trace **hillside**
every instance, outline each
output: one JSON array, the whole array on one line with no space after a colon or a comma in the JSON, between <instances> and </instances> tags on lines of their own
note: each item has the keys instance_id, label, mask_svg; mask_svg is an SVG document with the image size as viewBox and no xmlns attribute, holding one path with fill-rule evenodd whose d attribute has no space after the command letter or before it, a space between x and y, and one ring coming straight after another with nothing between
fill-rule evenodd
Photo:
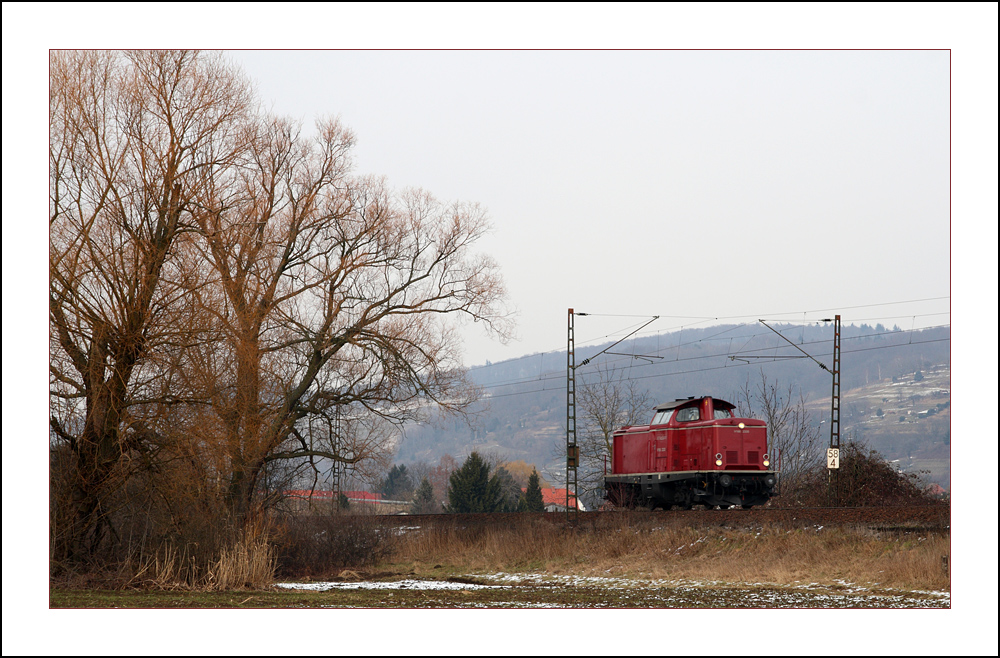
<instances>
[{"instance_id":1,"label":"hillside","mask_svg":"<svg viewBox=\"0 0 1000 658\"><path fill-rule=\"evenodd\" d=\"M818 425L829 418L831 375L801 353L800 348L822 364L832 364L832 331L829 325L774 325L794 346L760 325L726 325L697 330L692 329L626 341L577 370L577 390L608 376L634 381L656 403L687 396L712 395L735 402L742 388L757 386L761 379L802 394ZM947 487L950 432L950 331L947 327L914 331L850 325L842 327L842 438L854 434L891 459L899 459L901 467L932 470L932 480ZM484 389L485 397L468 420L446 419L407 426L395 461L436 463L445 453L461 459L474 449L536 464L551 482L563 478L566 406L566 355L564 351L532 355L469 369L470 378ZM611 343L577 348L577 363L584 363ZM923 381L914 381L917 372L922 372Z\"/></svg>"},{"instance_id":2,"label":"hillside","mask_svg":"<svg viewBox=\"0 0 1000 658\"><path fill-rule=\"evenodd\" d=\"M904 471L928 471L927 480L950 489L950 367L946 364L940 364L918 372L878 381L865 386L842 392L842 437L855 436L865 441ZM829 413L829 399L807 405L818 413Z\"/></svg>"}]
</instances>

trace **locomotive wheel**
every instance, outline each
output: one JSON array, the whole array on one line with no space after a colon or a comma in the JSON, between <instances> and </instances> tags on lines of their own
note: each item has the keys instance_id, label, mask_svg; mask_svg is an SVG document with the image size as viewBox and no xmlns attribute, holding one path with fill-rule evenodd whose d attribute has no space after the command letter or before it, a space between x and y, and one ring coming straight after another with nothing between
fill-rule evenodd
<instances>
[{"instance_id":1,"label":"locomotive wheel","mask_svg":"<svg viewBox=\"0 0 1000 658\"><path fill-rule=\"evenodd\" d=\"M682 490L678 491L675 491L673 495L673 504L677 506L679 509L686 510L691 510L693 506L693 497L691 492L686 490Z\"/></svg>"}]
</instances>

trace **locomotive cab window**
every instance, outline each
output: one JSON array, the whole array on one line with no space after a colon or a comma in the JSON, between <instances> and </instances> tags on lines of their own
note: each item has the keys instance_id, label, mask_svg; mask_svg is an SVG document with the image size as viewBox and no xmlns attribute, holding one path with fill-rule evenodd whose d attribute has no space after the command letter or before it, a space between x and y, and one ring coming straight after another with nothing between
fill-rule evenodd
<instances>
[{"instance_id":1,"label":"locomotive cab window","mask_svg":"<svg viewBox=\"0 0 1000 658\"><path fill-rule=\"evenodd\" d=\"M656 413L650 424L653 425L659 425L668 423L674 410L667 410L665 411L660 411Z\"/></svg>"},{"instance_id":2,"label":"locomotive cab window","mask_svg":"<svg viewBox=\"0 0 1000 658\"><path fill-rule=\"evenodd\" d=\"M720 409L716 408L714 411L714 420L728 419L734 417L731 410Z\"/></svg>"},{"instance_id":3,"label":"locomotive cab window","mask_svg":"<svg viewBox=\"0 0 1000 658\"><path fill-rule=\"evenodd\" d=\"M700 411L698 407L688 407L677 410L676 419L680 422L685 422L700 420Z\"/></svg>"}]
</instances>

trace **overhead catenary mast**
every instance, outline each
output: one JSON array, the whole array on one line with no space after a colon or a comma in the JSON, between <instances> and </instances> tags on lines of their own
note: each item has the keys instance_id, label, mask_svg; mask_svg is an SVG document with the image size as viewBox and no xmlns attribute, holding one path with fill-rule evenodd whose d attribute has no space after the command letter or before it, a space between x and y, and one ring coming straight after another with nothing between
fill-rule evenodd
<instances>
[{"instance_id":1,"label":"overhead catenary mast","mask_svg":"<svg viewBox=\"0 0 1000 658\"><path fill-rule=\"evenodd\" d=\"M574 309L568 308L567 358L567 400L566 445L567 464L566 471L566 498L567 520L572 523L577 522L579 509L578 488L578 468L580 460L576 434L575 372L577 367L575 353ZM593 356L583 360L578 366L585 366L598 356L607 352L659 318L659 316L652 316L652 318ZM576 315L585 316L592 315L587 313L577 313Z\"/></svg>"},{"instance_id":2,"label":"overhead catenary mast","mask_svg":"<svg viewBox=\"0 0 1000 658\"><path fill-rule=\"evenodd\" d=\"M830 422L830 444L827 451L828 483L828 498L833 506L839 506L839 478L840 446L841 351L841 317L838 313L832 320L828 318L821 321L826 322L834 321L833 365L832 369L821 363L767 324L764 320L758 320L766 327L797 349L832 375L831 415Z\"/></svg>"},{"instance_id":3,"label":"overhead catenary mast","mask_svg":"<svg viewBox=\"0 0 1000 658\"><path fill-rule=\"evenodd\" d=\"M576 369L575 355L574 310L569 307L568 313L567 372L567 408L566 431L566 452L567 456L566 479L566 500L567 520L574 523L578 517L577 493L579 453L576 437L575 369Z\"/></svg>"},{"instance_id":4,"label":"overhead catenary mast","mask_svg":"<svg viewBox=\"0 0 1000 658\"><path fill-rule=\"evenodd\" d=\"M828 454L829 493L834 506L839 506L839 470L840 448L840 400L841 388L840 377L841 369L840 365L841 347L841 316L837 314L834 320L834 342L832 375L831 430L830 444Z\"/></svg>"}]
</instances>

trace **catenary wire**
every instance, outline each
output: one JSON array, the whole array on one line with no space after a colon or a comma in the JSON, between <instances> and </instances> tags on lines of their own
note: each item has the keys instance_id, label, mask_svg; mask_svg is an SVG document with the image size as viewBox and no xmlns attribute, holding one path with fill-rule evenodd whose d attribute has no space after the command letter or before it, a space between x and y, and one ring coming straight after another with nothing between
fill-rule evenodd
<instances>
[{"instance_id":1,"label":"catenary wire","mask_svg":"<svg viewBox=\"0 0 1000 658\"><path fill-rule=\"evenodd\" d=\"M660 363L634 364L630 366L638 369L658 366L670 363L734 356L740 354L751 356L764 352L771 352L784 347L780 344L745 350L740 350L733 354L714 354L680 357ZM522 377L480 385L489 389L541 381L549 381L565 378L565 372L549 370L551 371L528 377ZM696 344L710 340L720 340L718 336L746 325L746 324L733 327L708 337L661 348L650 353L652 355ZM897 330L843 337L844 342L868 338L911 335L911 331ZM634 360L632 355L622 358L608 359L602 363L611 364ZM800 343L804 346L823 345L829 342L829 338ZM768 332L759 332L748 337L747 343L758 337L772 335ZM919 329L923 331L944 328L951 325L938 325ZM904 345L917 343L901 343L882 347L900 347ZM799 328L798 324L793 328Z\"/></svg>"},{"instance_id":2,"label":"catenary wire","mask_svg":"<svg viewBox=\"0 0 1000 658\"><path fill-rule=\"evenodd\" d=\"M713 371L728 368L740 368L750 366L759 366L771 362L764 361L753 364L747 363L737 363L665 373L657 373L646 375L622 378L629 381L633 381L663 377L667 377ZM891 349L916 345L951 341L950 337L892 345L876 346L843 351L844 354L886 349ZM563 386L556 386L549 388L534 389L529 391L517 391L508 393L490 394L490 399L532 394L553 391L561 392L565 390ZM707 355L681 360L685 361L719 357L723 355ZM533 381L550 381L565 378L564 373L540 380ZM611 370L609 374L614 374L621 371L627 371L627 368L616 368ZM491 386L483 386L483 388L494 388Z\"/></svg>"}]
</instances>

